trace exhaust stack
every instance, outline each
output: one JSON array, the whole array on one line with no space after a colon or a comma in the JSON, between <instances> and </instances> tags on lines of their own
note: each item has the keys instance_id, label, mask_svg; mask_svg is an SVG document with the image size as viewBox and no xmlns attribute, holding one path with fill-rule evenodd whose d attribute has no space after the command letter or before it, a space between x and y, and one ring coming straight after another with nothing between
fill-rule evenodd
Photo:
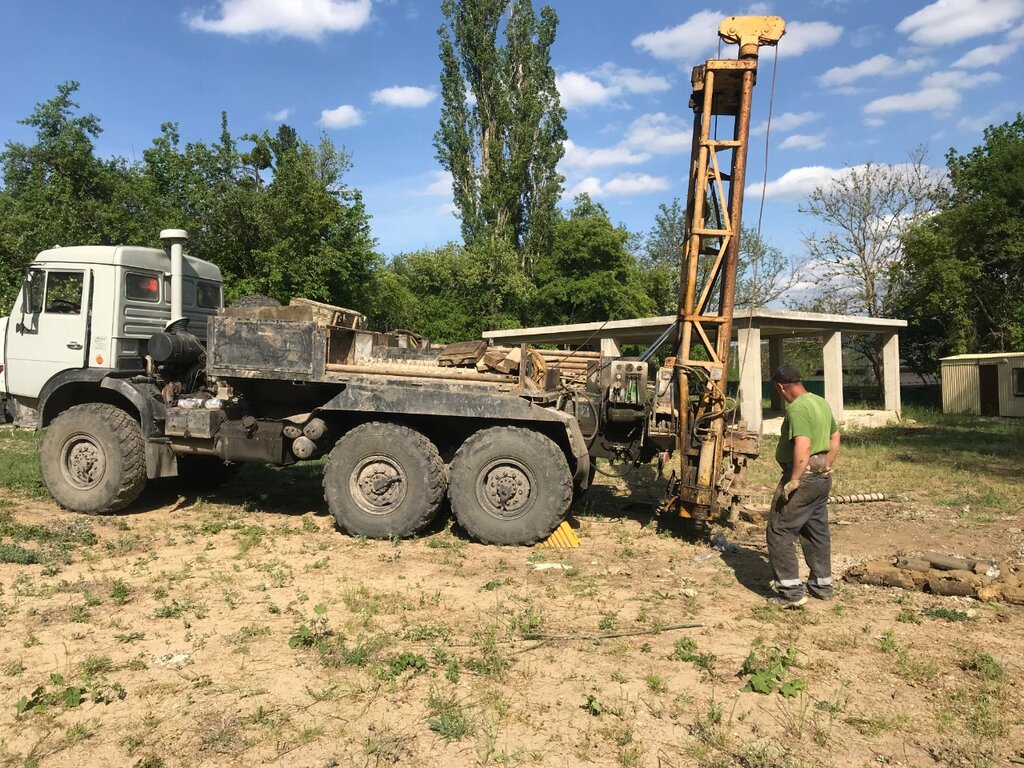
<instances>
[{"instance_id":1,"label":"exhaust stack","mask_svg":"<svg viewBox=\"0 0 1024 768\"><path fill-rule=\"evenodd\" d=\"M160 231L160 239L169 245L171 265L171 322L183 319L183 274L184 262L183 245L188 239L188 231L181 229L168 229Z\"/></svg>"}]
</instances>

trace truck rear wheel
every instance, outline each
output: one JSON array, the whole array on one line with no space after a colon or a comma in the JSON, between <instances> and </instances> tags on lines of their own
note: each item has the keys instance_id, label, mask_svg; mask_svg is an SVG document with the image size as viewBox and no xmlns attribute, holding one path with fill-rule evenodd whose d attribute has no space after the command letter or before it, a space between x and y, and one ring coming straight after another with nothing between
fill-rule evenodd
<instances>
[{"instance_id":1,"label":"truck rear wheel","mask_svg":"<svg viewBox=\"0 0 1024 768\"><path fill-rule=\"evenodd\" d=\"M469 534L481 542L514 545L528 545L547 537L566 516L573 497L573 480L565 455L556 443L544 435L532 430L515 427L494 427L476 432L459 448L452 461L449 495L452 509L458 521Z\"/></svg>"},{"instance_id":2,"label":"truck rear wheel","mask_svg":"<svg viewBox=\"0 0 1024 768\"><path fill-rule=\"evenodd\" d=\"M45 431L40 445L40 467L43 480L54 499L63 507L77 512L96 514L115 511L126 507L140 495L147 481L144 444L139 423L127 411L110 404L92 403L72 407L56 418Z\"/></svg>"},{"instance_id":3,"label":"truck rear wheel","mask_svg":"<svg viewBox=\"0 0 1024 768\"><path fill-rule=\"evenodd\" d=\"M413 535L424 529L435 516L445 494L444 464L435 445L421 433L401 425L382 422L372 422L352 429L339 440L331 452L325 468L324 486L327 503L339 526L351 534L377 538Z\"/></svg>"}]
</instances>

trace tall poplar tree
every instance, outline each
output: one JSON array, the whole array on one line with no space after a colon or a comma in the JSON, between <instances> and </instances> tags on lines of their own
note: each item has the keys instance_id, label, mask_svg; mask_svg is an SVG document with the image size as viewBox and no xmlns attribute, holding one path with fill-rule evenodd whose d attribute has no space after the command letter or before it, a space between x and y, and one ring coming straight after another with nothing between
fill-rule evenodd
<instances>
[{"instance_id":1,"label":"tall poplar tree","mask_svg":"<svg viewBox=\"0 0 1024 768\"><path fill-rule=\"evenodd\" d=\"M555 169L563 154L565 110L561 106L549 57L559 19L553 9L545 5L537 16L530 0L441 0L446 23L439 28L443 107L435 142L438 162L452 174L454 201L461 217L463 238L468 246L484 238L516 247L524 267L549 250L564 178ZM504 18L503 42L499 42L499 28Z\"/></svg>"}]
</instances>

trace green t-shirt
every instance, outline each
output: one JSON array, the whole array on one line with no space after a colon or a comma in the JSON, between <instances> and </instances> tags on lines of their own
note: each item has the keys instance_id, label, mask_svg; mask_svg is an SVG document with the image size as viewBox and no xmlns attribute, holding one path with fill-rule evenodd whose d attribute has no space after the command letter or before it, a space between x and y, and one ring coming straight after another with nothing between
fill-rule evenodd
<instances>
[{"instance_id":1,"label":"green t-shirt","mask_svg":"<svg viewBox=\"0 0 1024 768\"><path fill-rule=\"evenodd\" d=\"M824 398L806 391L786 406L786 414L781 430L780 438L776 452L776 460L781 464L793 464L794 436L805 436L811 439L810 454L825 452L829 449L831 436L838 428L828 404Z\"/></svg>"}]
</instances>

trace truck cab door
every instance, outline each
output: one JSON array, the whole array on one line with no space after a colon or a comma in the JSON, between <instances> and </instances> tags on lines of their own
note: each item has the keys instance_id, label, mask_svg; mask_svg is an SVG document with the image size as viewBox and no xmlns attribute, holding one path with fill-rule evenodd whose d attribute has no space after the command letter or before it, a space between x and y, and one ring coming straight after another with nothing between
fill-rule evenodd
<instances>
[{"instance_id":1,"label":"truck cab door","mask_svg":"<svg viewBox=\"0 0 1024 768\"><path fill-rule=\"evenodd\" d=\"M9 320L6 350L7 391L14 396L31 400L38 397L43 386L54 375L64 370L87 367L91 274L90 270L70 268L30 268L19 300Z\"/></svg>"}]
</instances>

